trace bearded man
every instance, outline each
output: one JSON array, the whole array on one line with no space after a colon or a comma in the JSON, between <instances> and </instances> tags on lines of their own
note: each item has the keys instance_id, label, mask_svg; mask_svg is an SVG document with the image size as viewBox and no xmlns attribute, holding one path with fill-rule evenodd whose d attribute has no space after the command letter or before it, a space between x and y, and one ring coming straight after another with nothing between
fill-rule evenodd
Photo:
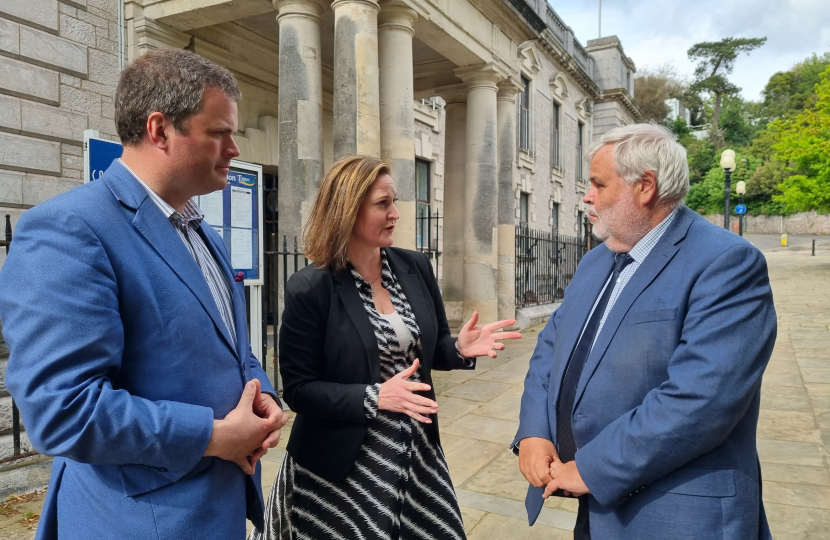
<instances>
[{"instance_id":1,"label":"bearded man","mask_svg":"<svg viewBox=\"0 0 830 540\"><path fill-rule=\"evenodd\" d=\"M761 498L761 475L756 446L761 380L775 341L777 325L765 259L759 251L739 236L711 224L682 204L689 189L687 154L670 131L654 124L635 124L611 130L589 149L591 187L584 198L595 233L606 242L584 256L560 306L540 334L527 376L521 405L520 426L513 445L529 487L526 502L530 525L536 520L544 500L551 495L579 497L574 539L723 539L771 538Z\"/></svg>"}]
</instances>

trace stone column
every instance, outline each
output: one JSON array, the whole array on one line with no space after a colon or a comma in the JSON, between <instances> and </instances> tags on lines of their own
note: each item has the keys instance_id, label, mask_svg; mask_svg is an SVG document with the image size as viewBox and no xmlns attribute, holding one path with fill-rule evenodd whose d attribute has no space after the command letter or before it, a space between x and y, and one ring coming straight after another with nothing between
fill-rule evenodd
<instances>
[{"instance_id":1,"label":"stone column","mask_svg":"<svg viewBox=\"0 0 830 540\"><path fill-rule=\"evenodd\" d=\"M300 240L302 229L315 193L323 175L322 126L322 109L321 16L327 5L323 0L274 0L273 5L278 11L280 60L279 71L278 117L279 161L279 235L286 235L291 248L295 235Z\"/></svg>"},{"instance_id":2,"label":"stone column","mask_svg":"<svg viewBox=\"0 0 830 540\"><path fill-rule=\"evenodd\" d=\"M499 166L498 179L498 320L515 319L515 178L516 156L516 94L523 90L522 84L512 77L498 83L497 106L498 157Z\"/></svg>"},{"instance_id":3,"label":"stone column","mask_svg":"<svg viewBox=\"0 0 830 540\"><path fill-rule=\"evenodd\" d=\"M335 161L347 155L359 154L380 157L380 147L377 14L379 9L377 0L335 0L331 5L335 18L334 55L334 92L333 107L334 127L333 140Z\"/></svg>"},{"instance_id":4,"label":"stone column","mask_svg":"<svg viewBox=\"0 0 830 540\"><path fill-rule=\"evenodd\" d=\"M489 65L461 68L455 71L467 86L466 165L464 239L464 301L463 320L468 320L474 310L478 310L482 321L491 322L498 319L498 185L497 84L506 75L493 65Z\"/></svg>"},{"instance_id":5,"label":"stone column","mask_svg":"<svg viewBox=\"0 0 830 540\"><path fill-rule=\"evenodd\" d=\"M464 241L467 127L467 92L463 84L453 89L437 92L445 101L446 120L444 182L443 269L442 294L448 321L451 329L456 329L461 325L464 305Z\"/></svg>"},{"instance_id":6,"label":"stone column","mask_svg":"<svg viewBox=\"0 0 830 540\"><path fill-rule=\"evenodd\" d=\"M417 18L417 13L399 0L383 0L378 21L380 140L380 156L392 166L398 197L397 208L400 214L395 233L395 245L407 249L416 249L416 190L415 177L413 55L412 51L413 25Z\"/></svg>"}]
</instances>

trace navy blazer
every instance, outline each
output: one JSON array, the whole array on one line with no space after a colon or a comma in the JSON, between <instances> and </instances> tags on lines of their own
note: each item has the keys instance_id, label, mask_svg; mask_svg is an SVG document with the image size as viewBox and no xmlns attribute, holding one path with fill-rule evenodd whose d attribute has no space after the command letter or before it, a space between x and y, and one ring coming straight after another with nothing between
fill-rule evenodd
<instances>
[{"instance_id":1,"label":"navy blazer","mask_svg":"<svg viewBox=\"0 0 830 540\"><path fill-rule=\"evenodd\" d=\"M223 540L245 536L246 516L262 528L263 512L259 465L254 476L247 476L232 462L202 456L210 438L213 420L222 418L237 405L247 380L258 378L264 391L275 392L249 345L243 284L234 281L229 257L222 240L208 224L201 224L201 233L228 280L232 294L237 335L235 347L200 269L174 228L133 176L116 160L101 179L79 187L28 210L18 221L9 256L0 271L0 316L11 353L5 381L18 406L34 449L56 457L38 531L37 539L75 538L164 539L199 538Z\"/></svg>"},{"instance_id":2,"label":"navy blazer","mask_svg":"<svg viewBox=\"0 0 830 540\"><path fill-rule=\"evenodd\" d=\"M368 427L368 421L364 415L364 396L367 385L381 383L379 351L376 336L350 270L335 271L308 266L290 276L286 290L279 344L279 362L285 401L296 414L287 449L297 463L326 479L337 482L342 481L352 469ZM432 386L431 370L474 369L475 362L468 368L455 350L456 339L451 336L438 286L429 260L421 253L395 248L386 248L387 258L421 330L420 372L423 382ZM429 415L434 423L427 425L427 433L439 445L437 415ZM434 400L436 395L432 389L421 394Z\"/></svg>"},{"instance_id":3,"label":"navy blazer","mask_svg":"<svg viewBox=\"0 0 830 540\"><path fill-rule=\"evenodd\" d=\"M610 312L588 358L578 385L571 419L577 448L576 465L589 490L589 518L592 537L604 540L636 538L642 540L721 538L730 539L771 538L761 499L761 478L756 446L761 380L775 341L777 323L765 260L761 252L737 235L713 225L683 205L670 226L624 288ZM614 254L603 245L586 254L565 294L564 301L540 334L526 379L516 443L525 437L540 437L556 442L556 405L565 366L612 266ZM542 507L542 488L530 487L526 502L531 525Z\"/></svg>"}]
</instances>

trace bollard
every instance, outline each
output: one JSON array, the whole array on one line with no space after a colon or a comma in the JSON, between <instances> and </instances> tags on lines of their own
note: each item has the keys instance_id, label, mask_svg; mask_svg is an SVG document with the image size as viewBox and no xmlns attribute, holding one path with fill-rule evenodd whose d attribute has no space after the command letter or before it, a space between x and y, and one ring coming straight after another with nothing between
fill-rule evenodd
<instances>
[{"instance_id":1,"label":"bollard","mask_svg":"<svg viewBox=\"0 0 830 540\"><path fill-rule=\"evenodd\" d=\"M788 237L787 233L783 233L781 236L781 245L784 247L788 247Z\"/></svg>"},{"instance_id":2,"label":"bollard","mask_svg":"<svg viewBox=\"0 0 830 540\"><path fill-rule=\"evenodd\" d=\"M816 241L814 238L812 241L812 251L811 255L814 256L815 256L815 249Z\"/></svg>"}]
</instances>

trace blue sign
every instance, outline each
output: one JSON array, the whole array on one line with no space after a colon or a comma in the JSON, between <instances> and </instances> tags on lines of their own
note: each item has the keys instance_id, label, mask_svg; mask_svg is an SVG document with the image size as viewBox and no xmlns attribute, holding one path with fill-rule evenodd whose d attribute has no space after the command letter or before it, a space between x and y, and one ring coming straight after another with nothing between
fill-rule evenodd
<instances>
[{"instance_id":1,"label":"blue sign","mask_svg":"<svg viewBox=\"0 0 830 540\"><path fill-rule=\"evenodd\" d=\"M735 210L736 214L741 215L745 214L747 210L746 206L743 204L737 204Z\"/></svg>"},{"instance_id":2,"label":"blue sign","mask_svg":"<svg viewBox=\"0 0 830 540\"><path fill-rule=\"evenodd\" d=\"M85 172L84 183L89 182L100 178L113 161L121 157L123 150L123 146L119 143L109 141L90 137L87 141L87 151L88 163Z\"/></svg>"}]
</instances>

